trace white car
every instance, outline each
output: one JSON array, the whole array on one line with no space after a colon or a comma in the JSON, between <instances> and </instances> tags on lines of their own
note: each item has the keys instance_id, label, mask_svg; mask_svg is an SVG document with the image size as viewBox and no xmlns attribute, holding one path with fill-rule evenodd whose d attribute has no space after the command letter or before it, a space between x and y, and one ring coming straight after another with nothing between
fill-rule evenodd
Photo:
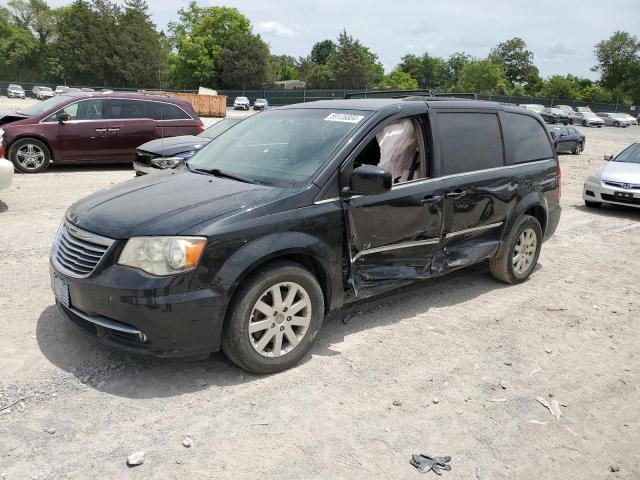
<instances>
[{"instance_id":1,"label":"white car","mask_svg":"<svg viewBox=\"0 0 640 480\"><path fill-rule=\"evenodd\" d=\"M234 110L238 109L249 110L250 108L250 102L248 98L243 96L240 96L235 98L233 106Z\"/></svg>"},{"instance_id":2,"label":"white car","mask_svg":"<svg viewBox=\"0 0 640 480\"><path fill-rule=\"evenodd\" d=\"M596 115L604 120L605 125L609 126L620 127L626 127L632 125L631 121L622 114L610 112L598 112Z\"/></svg>"},{"instance_id":3,"label":"white car","mask_svg":"<svg viewBox=\"0 0 640 480\"><path fill-rule=\"evenodd\" d=\"M24 99L25 97L25 92L22 86L15 84L9 84L8 88L7 89L7 97L10 98L19 98Z\"/></svg>"},{"instance_id":4,"label":"white car","mask_svg":"<svg viewBox=\"0 0 640 480\"><path fill-rule=\"evenodd\" d=\"M638 125L638 119L627 113L618 113L618 115L624 118L629 121L631 125Z\"/></svg>"},{"instance_id":5,"label":"white car","mask_svg":"<svg viewBox=\"0 0 640 480\"><path fill-rule=\"evenodd\" d=\"M640 208L640 141L631 145L615 157L606 154L604 158L608 163L601 167L585 180L582 197L586 206L594 208L600 207L604 203L624 205Z\"/></svg>"},{"instance_id":6,"label":"white car","mask_svg":"<svg viewBox=\"0 0 640 480\"><path fill-rule=\"evenodd\" d=\"M7 188L11 185L14 172L14 167L13 163L9 161L4 158L4 150L2 142L3 138L4 130L0 127L0 190Z\"/></svg>"},{"instance_id":7,"label":"white car","mask_svg":"<svg viewBox=\"0 0 640 480\"><path fill-rule=\"evenodd\" d=\"M0 190L7 188L11 185L14 172L14 167L12 163L4 158L0 158Z\"/></svg>"}]
</instances>

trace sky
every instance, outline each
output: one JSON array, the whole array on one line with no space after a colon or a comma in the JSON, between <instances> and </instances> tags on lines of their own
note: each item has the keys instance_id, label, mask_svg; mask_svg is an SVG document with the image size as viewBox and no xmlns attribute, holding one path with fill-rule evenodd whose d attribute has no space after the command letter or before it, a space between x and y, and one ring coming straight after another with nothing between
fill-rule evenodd
<instances>
[{"instance_id":1,"label":"sky","mask_svg":"<svg viewBox=\"0 0 640 480\"><path fill-rule=\"evenodd\" d=\"M598 74L590 70L595 63L593 48L596 43L607 38L616 30L624 30L640 36L640 0L587 0L568 2L544 0L397 0L393 1L303 0L197 0L201 6L221 5L234 7L249 18L254 29L270 46L272 54L287 54L296 57L308 55L314 42L328 38L334 39L343 28L377 54L387 72L393 69L403 55L425 53L445 57L456 51L464 51L476 57L483 57L498 43L516 36L523 38L535 57L534 61L543 76L572 74L597 80ZM160 28L177 19L177 10L188 4L188 0L147 0L153 20ZM68 4L71 0L47 0L52 7Z\"/></svg>"}]
</instances>

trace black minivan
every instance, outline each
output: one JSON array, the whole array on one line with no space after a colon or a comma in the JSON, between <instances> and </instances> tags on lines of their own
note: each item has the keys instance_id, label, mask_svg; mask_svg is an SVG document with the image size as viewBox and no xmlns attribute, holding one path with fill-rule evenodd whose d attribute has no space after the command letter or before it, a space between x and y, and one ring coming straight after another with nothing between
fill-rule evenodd
<instances>
[{"instance_id":1,"label":"black minivan","mask_svg":"<svg viewBox=\"0 0 640 480\"><path fill-rule=\"evenodd\" d=\"M205 357L221 348L237 365L256 373L276 372L296 364L309 350L327 312L420 279L433 278L488 259L493 277L510 284L525 281L535 268L543 241L552 236L559 222L560 172L557 157L542 118L534 112L489 102L422 97L398 99L361 99L320 101L270 110L248 118L215 139L179 168L125 182L89 196L68 208L51 252L51 277L57 303L65 318L86 333L110 345L132 352L167 357Z\"/></svg>"}]
</instances>

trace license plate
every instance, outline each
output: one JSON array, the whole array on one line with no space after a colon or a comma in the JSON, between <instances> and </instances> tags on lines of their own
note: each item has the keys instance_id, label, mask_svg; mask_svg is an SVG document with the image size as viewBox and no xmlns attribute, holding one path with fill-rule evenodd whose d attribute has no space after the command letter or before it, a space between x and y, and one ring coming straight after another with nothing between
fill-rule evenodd
<instances>
[{"instance_id":1,"label":"license plate","mask_svg":"<svg viewBox=\"0 0 640 480\"><path fill-rule=\"evenodd\" d=\"M618 192L614 192L614 196L617 197L628 199L633 199L634 197L635 196L631 193L625 192L620 192L616 191Z\"/></svg>"},{"instance_id":2,"label":"license plate","mask_svg":"<svg viewBox=\"0 0 640 480\"><path fill-rule=\"evenodd\" d=\"M53 288L56 299L63 305L68 308L70 307L70 300L69 287L66 281L54 275L53 284Z\"/></svg>"}]
</instances>

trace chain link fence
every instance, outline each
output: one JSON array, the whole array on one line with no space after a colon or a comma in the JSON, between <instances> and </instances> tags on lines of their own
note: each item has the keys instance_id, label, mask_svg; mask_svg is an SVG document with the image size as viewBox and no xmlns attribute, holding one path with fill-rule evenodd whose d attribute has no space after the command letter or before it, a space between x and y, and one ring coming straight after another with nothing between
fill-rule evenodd
<instances>
[{"instance_id":1,"label":"chain link fence","mask_svg":"<svg viewBox=\"0 0 640 480\"><path fill-rule=\"evenodd\" d=\"M281 89L260 89L256 90L225 89L217 91L219 95L227 95L228 107L233 106L234 99L239 96L247 96L252 103L258 98L266 98L271 106L278 106L322 100L341 99L350 93L356 93L365 92L364 89L297 89L293 90ZM478 99L515 104L540 104L545 106L562 105L568 105L574 108L582 106L590 107L594 112L615 112L628 113L634 116L638 116L639 110L638 106L621 103L608 103L590 102L557 98L549 98L526 96L488 95L478 95ZM367 96L381 98L397 96L398 91L388 92L381 90L366 91ZM103 87L88 87L96 91L105 90L128 92L136 92L141 89L122 87ZM45 83L21 83L27 96L31 96L31 90L35 85L46 86L56 89L56 85ZM188 93L197 93L197 90L183 89L163 89L163 92ZM13 82L0 81L0 95L6 95L8 85ZM153 88L146 91L152 92Z\"/></svg>"}]
</instances>

